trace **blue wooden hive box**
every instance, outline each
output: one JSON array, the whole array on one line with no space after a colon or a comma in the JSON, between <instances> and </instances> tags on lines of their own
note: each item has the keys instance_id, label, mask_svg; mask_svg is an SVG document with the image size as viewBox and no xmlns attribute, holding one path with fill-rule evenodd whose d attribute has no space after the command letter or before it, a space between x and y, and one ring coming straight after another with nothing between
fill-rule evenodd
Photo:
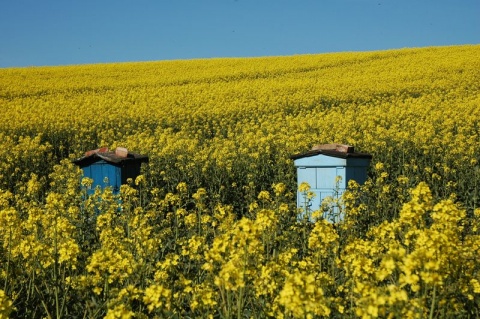
<instances>
[{"instance_id":1,"label":"blue wooden hive box","mask_svg":"<svg viewBox=\"0 0 480 319\"><path fill-rule=\"evenodd\" d=\"M320 209L324 199L328 197L339 197L345 190L350 180L354 180L361 185L367 180L367 173L372 155L364 153L355 152L353 146L338 144L324 144L315 146L308 152L291 156L297 171L297 181L299 186L304 182L308 183L311 188L310 191L315 194L308 207L305 207L304 193L297 189L297 206L304 213L315 211ZM334 221L332 218L326 218L333 222L343 219L343 216L337 216Z\"/></svg>"},{"instance_id":2,"label":"blue wooden hive box","mask_svg":"<svg viewBox=\"0 0 480 319\"><path fill-rule=\"evenodd\" d=\"M141 164L148 162L148 156L130 152L126 148L118 147L113 151L109 151L108 148L102 148L85 152L84 156L73 161L73 163L79 166L83 171L83 177L87 177L93 179L92 187L87 191L91 194L98 185L102 188L112 187L113 193L118 194L122 184L126 184L128 178L134 179L140 174Z\"/></svg>"}]
</instances>

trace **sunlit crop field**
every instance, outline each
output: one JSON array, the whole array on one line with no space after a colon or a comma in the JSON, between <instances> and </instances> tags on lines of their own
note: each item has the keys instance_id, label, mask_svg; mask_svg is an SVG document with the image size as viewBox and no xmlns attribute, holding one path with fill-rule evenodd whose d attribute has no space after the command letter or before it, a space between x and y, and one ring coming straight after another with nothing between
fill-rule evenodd
<instances>
[{"instance_id":1,"label":"sunlit crop field","mask_svg":"<svg viewBox=\"0 0 480 319\"><path fill-rule=\"evenodd\" d=\"M216 59L0 69L0 318L289 318L472 318L480 316L480 136L480 45L367 52L229 59ZM345 220L335 225L318 218L313 222L296 218L296 172L290 156L324 143L346 143L373 156L365 185L353 184L337 204L345 213ZM150 156L139 177L122 187L118 197L107 188L87 197L88 179L82 179L81 170L71 163L86 151L104 146L113 149L118 146Z\"/></svg>"}]
</instances>

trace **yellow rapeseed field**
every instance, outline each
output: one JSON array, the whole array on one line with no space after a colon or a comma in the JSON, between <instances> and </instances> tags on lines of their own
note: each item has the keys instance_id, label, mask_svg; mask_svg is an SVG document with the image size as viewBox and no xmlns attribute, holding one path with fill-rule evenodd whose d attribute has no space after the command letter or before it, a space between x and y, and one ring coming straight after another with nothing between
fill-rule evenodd
<instances>
[{"instance_id":1,"label":"yellow rapeseed field","mask_svg":"<svg viewBox=\"0 0 480 319\"><path fill-rule=\"evenodd\" d=\"M255 58L235 58L0 69L0 318L480 318L480 135L480 45L468 45L379 51ZM296 185L296 173L290 156L322 143L354 144L356 150L374 155L365 185L352 182L338 205L345 215L345 220L334 225L317 216L313 222L299 219L295 198L298 186L309 197L309 184ZM118 196L109 188L87 195L91 179L81 177L81 170L71 162L90 149L119 146L149 156L149 162L142 167L142 174L122 187Z\"/></svg>"}]
</instances>

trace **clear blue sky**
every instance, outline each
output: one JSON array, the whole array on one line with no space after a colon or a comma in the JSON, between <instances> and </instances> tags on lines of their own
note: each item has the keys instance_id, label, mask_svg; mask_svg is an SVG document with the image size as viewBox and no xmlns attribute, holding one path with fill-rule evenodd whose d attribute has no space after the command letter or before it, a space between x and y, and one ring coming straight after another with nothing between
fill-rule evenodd
<instances>
[{"instance_id":1,"label":"clear blue sky","mask_svg":"<svg viewBox=\"0 0 480 319\"><path fill-rule=\"evenodd\" d=\"M228 57L274 56L313 53L356 51L370 51L399 48L469 44L480 44L480 0L155 0L0 0L0 67L58 65L94 63Z\"/></svg>"}]
</instances>

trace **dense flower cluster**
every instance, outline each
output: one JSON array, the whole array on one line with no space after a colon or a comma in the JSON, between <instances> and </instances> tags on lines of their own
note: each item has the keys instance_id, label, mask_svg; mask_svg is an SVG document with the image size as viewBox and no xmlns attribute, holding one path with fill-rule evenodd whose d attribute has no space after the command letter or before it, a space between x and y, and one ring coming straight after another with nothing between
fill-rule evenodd
<instances>
[{"instance_id":1,"label":"dense flower cluster","mask_svg":"<svg viewBox=\"0 0 480 319\"><path fill-rule=\"evenodd\" d=\"M0 318L77 318L241 318L425 318L480 317L480 138L480 62L478 45L370 52L239 59L219 59L54 67L0 69ZM322 211L298 212L295 197L298 189L307 202L313 195L307 182L297 185L291 155L308 150L314 143L347 143L374 156L367 181L363 186L351 181L343 197L324 202ZM123 146L149 156L150 161L142 167L142 174L121 187L118 195L110 188L90 190L93 180L81 177L81 171L70 160L100 146ZM345 217L334 225L321 217L330 209Z\"/></svg>"}]
</instances>

